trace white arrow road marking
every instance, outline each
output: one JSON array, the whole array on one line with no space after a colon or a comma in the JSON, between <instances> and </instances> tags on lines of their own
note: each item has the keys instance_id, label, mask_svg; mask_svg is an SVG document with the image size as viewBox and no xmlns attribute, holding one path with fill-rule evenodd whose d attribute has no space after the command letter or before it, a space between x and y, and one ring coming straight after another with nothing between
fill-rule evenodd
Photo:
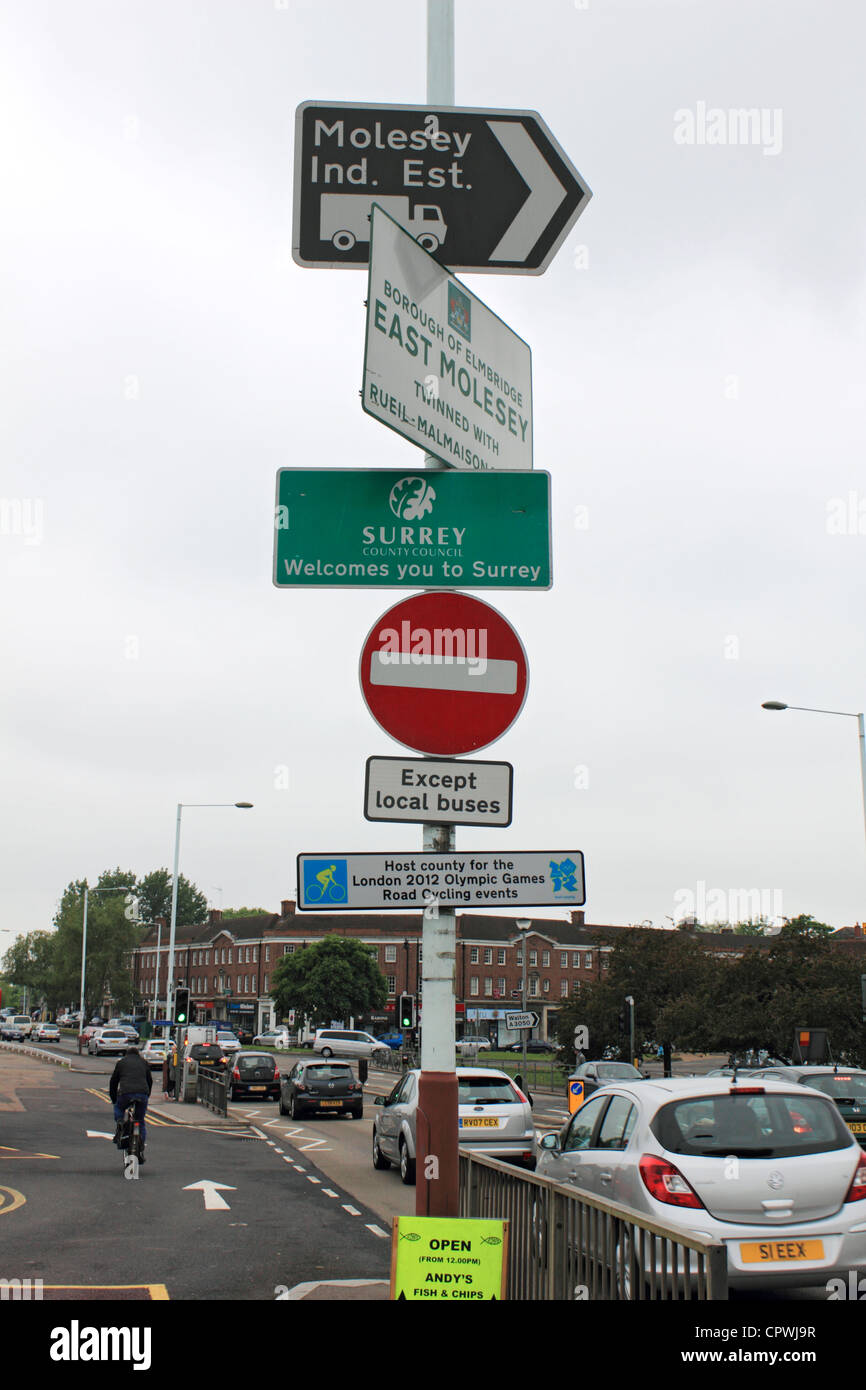
<instances>
[{"instance_id":1,"label":"white arrow road marking","mask_svg":"<svg viewBox=\"0 0 866 1390\"><path fill-rule=\"evenodd\" d=\"M237 1190L234 1186L214 1182L207 1180L203 1180L197 1183L189 1185L182 1190L201 1191L204 1197L205 1210L229 1210L229 1205L220 1194L220 1190Z\"/></svg>"},{"instance_id":2,"label":"white arrow road marking","mask_svg":"<svg viewBox=\"0 0 866 1390\"><path fill-rule=\"evenodd\" d=\"M113 1140L113 1134L106 1132L87 1130L86 1133L86 1137L98 1137L106 1139Z\"/></svg>"},{"instance_id":3,"label":"white arrow road marking","mask_svg":"<svg viewBox=\"0 0 866 1390\"><path fill-rule=\"evenodd\" d=\"M555 174L523 125L513 122L487 121L488 126L507 154L530 189L530 194L498 244L490 254L489 261L522 261L527 258L555 212L566 196L567 191Z\"/></svg>"}]
</instances>

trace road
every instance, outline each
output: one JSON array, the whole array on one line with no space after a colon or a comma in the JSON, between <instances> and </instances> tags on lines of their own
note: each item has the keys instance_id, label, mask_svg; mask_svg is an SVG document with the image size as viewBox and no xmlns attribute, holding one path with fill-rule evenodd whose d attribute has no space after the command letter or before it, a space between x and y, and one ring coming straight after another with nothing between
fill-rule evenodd
<instances>
[{"instance_id":1,"label":"road","mask_svg":"<svg viewBox=\"0 0 866 1390\"><path fill-rule=\"evenodd\" d=\"M125 1181L119 1153L111 1142L114 1124L106 1086L113 1064L106 1059L81 1059L86 1072L49 1067L20 1054L4 1052L2 1059L0 1198L2 1279L42 1279L45 1297L70 1297L83 1286L109 1297L232 1300L271 1300L296 1286L323 1280L388 1280L391 1230L376 1213L306 1160L302 1149L285 1150L278 1140L261 1140L242 1126L213 1127L203 1110L195 1126L174 1122L168 1105L150 1119L146 1163L137 1179ZM224 1185L201 1189L199 1183Z\"/></svg>"}]
</instances>

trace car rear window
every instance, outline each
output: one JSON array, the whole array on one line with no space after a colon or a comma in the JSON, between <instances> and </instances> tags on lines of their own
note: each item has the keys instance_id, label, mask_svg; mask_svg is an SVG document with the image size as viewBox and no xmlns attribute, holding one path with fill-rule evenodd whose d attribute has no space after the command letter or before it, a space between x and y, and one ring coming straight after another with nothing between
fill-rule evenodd
<instances>
[{"instance_id":1,"label":"car rear window","mask_svg":"<svg viewBox=\"0 0 866 1390\"><path fill-rule=\"evenodd\" d=\"M819 1090L836 1101L851 1101L866 1102L866 1074L839 1073L835 1074L824 1074L814 1077L800 1076L799 1084Z\"/></svg>"},{"instance_id":2,"label":"car rear window","mask_svg":"<svg viewBox=\"0 0 866 1390\"><path fill-rule=\"evenodd\" d=\"M640 1074L632 1065L624 1063L599 1063L596 1068L599 1079L610 1080L628 1080L640 1078Z\"/></svg>"},{"instance_id":3,"label":"car rear window","mask_svg":"<svg viewBox=\"0 0 866 1390\"><path fill-rule=\"evenodd\" d=\"M507 1078L498 1077L481 1074L477 1076L458 1076L458 1105L473 1105L515 1103L522 1103L514 1087Z\"/></svg>"},{"instance_id":4,"label":"car rear window","mask_svg":"<svg viewBox=\"0 0 866 1390\"><path fill-rule=\"evenodd\" d=\"M254 1075L258 1070L266 1069L272 1077L275 1069L274 1058L266 1054L257 1054L255 1055L243 1055L236 1059L236 1066L241 1076Z\"/></svg>"},{"instance_id":5,"label":"car rear window","mask_svg":"<svg viewBox=\"0 0 866 1390\"><path fill-rule=\"evenodd\" d=\"M650 1128L665 1149L677 1154L764 1159L825 1152L850 1147L853 1138L835 1108L817 1097L793 1094L760 1094L744 1092L678 1100L665 1105L653 1119Z\"/></svg>"},{"instance_id":6,"label":"car rear window","mask_svg":"<svg viewBox=\"0 0 866 1390\"><path fill-rule=\"evenodd\" d=\"M351 1068L343 1066L325 1065L308 1067L304 1071L304 1080L313 1081L342 1080L352 1076Z\"/></svg>"}]
</instances>

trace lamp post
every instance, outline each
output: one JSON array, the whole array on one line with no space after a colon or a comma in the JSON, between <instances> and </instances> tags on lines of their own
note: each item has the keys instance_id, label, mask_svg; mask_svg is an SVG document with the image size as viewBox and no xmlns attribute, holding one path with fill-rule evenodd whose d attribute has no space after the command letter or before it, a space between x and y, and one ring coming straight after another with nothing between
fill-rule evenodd
<instances>
[{"instance_id":1,"label":"lamp post","mask_svg":"<svg viewBox=\"0 0 866 1390\"><path fill-rule=\"evenodd\" d=\"M251 809L253 804L248 802L230 803L178 803L177 810L171 909L169 950L168 955L166 989L166 1010L173 1016L174 961L179 875L179 863L181 820L184 805L191 808L215 807L224 808Z\"/></svg>"},{"instance_id":2,"label":"lamp post","mask_svg":"<svg viewBox=\"0 0 866 1390\"><path fill-rule=\"evenodd\" d=\"M806 712L812 712L856 719L858 723L859 752L864 819L864 831L866 831L866 723L863 712L857 713L792 706L776 701L770 701L762 703L762 708L771 711L782 711L790 709Z\"/></svg>"},{"instance_id":3,"label":"lamp post","mask_svg":"<svg viewBox=\"0 0 866 1390\"><path fill-rule=\"evenodd\" d=\"M79 1054L81 1051L81 1037L85 1024L84 1020L86 949L89 888L85 883L83 895L82 955L81 960L79 1042ZM123 892L128 895L133 891L129 885L124 886L98 887L91 891L95 893Z\"/></svg>"},{"instance_id":4,"label":"lamp post","mask_svg":"<svg viewBox=\"0 0 866 1390\"><path fill-rule=\"evenodd\" d=\"M516 919L516 926L522 937L522 974L521 997L521 1011L525 1014L527 1009L527 936L532 927L532 919ZM527 1052L526 1048L527 1036L527 1030L522 1028L522 1074L525 1080L527 1064Z\"/></svg>"}]
</instances>

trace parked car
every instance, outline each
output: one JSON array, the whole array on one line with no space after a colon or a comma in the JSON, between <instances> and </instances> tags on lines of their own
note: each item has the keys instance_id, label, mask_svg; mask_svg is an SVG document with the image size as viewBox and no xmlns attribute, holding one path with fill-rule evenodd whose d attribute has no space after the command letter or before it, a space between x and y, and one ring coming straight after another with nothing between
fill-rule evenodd
<instances>
[{"instance_id":1,"label":"parked car","mask_svg":"<svg viewBox=\"0 0 866 1390\"><path fill-rule=\"evenodd\" d=\"M88 1043L88 1052L95 1056L124 1054L130 1046L130 1040L125 1030L105 1027L95 1030Z\"/></svg>"},{"instance_id":2,"label":"parked car","mask_svg":"<svg viewBox=\"0 0 866 1390\"><path fill-rule=\"evenodd\" d=\"M340 1056L372 1058L387 1056L390 1050L369 1033L357 1030L331 1029L318 1029L313 1040L313 1051L324 1057Z\"/></svg>"},{"instance_id":3,"label":"parked car","mask_svg":"<svg viewBox=\"0 0 866 1390\"><path fill-rule=\"evenodd\" d=\"M833 1100L848 1127L862 1147L866 1148L866 1070L848 1067L840 1064L836 1066L814 1065L787 1066L779 1065L754 1071L753 1077L790 1081L819 1091Z\"/></svg>"},{"instance_id":4,"label":"parked car","mask_svg":"<svg viewBox=\"0 0 866 1390\"><path fill-rule=\"evenodd\" d=\"M456 1041L456 1049L458 1053L476 1052L491 1049L491 1043L489 1038L482 1036L466 1036Z\"/></svg>"},{"instance_id":5,"label":"parked car","mask_svg":"<svg viewBox=\"0 0 866 1390\"><path fill-rule=\"evenodd\" d=\"M350 1063L342 1061L299 1061L281 1080L280 1113L289 1115L295 1120L314 1115L331 1113L336 1115L349 1114L355 1119L363 1118L363 1086L357 1078Z\"/></svg>"},{"instance_id":6,"label":"parked car","mask_svg":"<svg viewBox=\"0 0 866 1390\"><path fill-rule=\"evenodd\" d=\"M556 1045L541 1039L528 1039L525 1044L527 1054L555 1054L559 1050ZM505 1050L511 1052L522 1054L524 1047L523 1042L516 1042L509 1045Z\"/></svg>"},{"instance_id":7,"label":"parked car","mask_svg":"<svg viewBox=\"0 0 866 1390\"><path fill-rule=\"evenodd\" d=\"M393 1032L377 1036L376 1041L382 1044L392 1050L399 1050L403 1045L403 1032Z\"/></svg>"},{"instance_id":8,"label":"parked car","mask_svg":"<svg viewBox=\"0 0 866 1390\"><path fill-rule=\"evenodd\" d=\"M537 1174L631 1208L659 1224L687 1234L701 1231L726 1247L730 1287L825 1286L829 1278L865 1264L866 1260L866 1173L866 1158L830 1098L792 1083L751 1077L742 1082L701 1077L615 1082L593 1096L566 1122L560 1134L546 1134L540 1141ZM616 1264L622 1295L630 1298L632 1268L641 1276L640 1257L625 1232L619 1236ZM660 1241L655 1252L655 1274L667 1273Z\"/></svg>"},{"instance_id":9,"label":"parked car","mask_svg":"<svg viewBox=\"0 0 866 1390\"><path fill-rule=\"evenodd\" d=\"M42 1022L34 1025L30 1036L35 1040L43 1042L55 1042L59 1043L61 1039L60 1029L58 1024L49 1022Z\"/></svg>"},{"instance_id":10,"label":"parked car","mask_svg":"<svg viewBox=\"0 0 866 1390\"><path fill-rule=\"evenodd\" d=\"M603 1060L586 1062L577 1066L571 1075L584 1082L584 1096L588 1097L600 1088L615 1082L634 1080L641 1080L644 1074L630 1063Z\"/></svg>"},{"instance_id":11,"label":"parked car","mask_svg":"<svg viewBox=\"0 0 866 1390\"><path fill-rule=\"evenodd\" d=\"M229 1059L229 1099L234 1100L247 1096L278 1101L280 1096L281 1075L274 1056L260 1052L240 1050Z\"/></svg>"},{"instance_id":12,"label":"parked car","mask_svg":"<svg viewBox=\"0 0 866 1390\"><path fill-rule=\"evenodd\" d=\"M12 1041L23 1041L31 1037L33 1024L29 1015L13 1015L5 1019L0 1027L0 1038Z\"/></svg>"},{"instance_id":13,"label":"parked car","mask_svg":"<svg viewBox=\"0 0 866 1390\"><path fill-rule=\"evenodd\" d=\"M289 1040L289 1034L287 1030L274 1030L255 1036L252 1040L253 1046L264 1046L283 1049L287 1049L290 1045Z\"/></svg>"},{"instance_id":14,"label":"parked car","mask_svg":"<svg viewBox=\"0 0 866 1390\"><path fill-rule=\"evenodd\" d=\"M162 1070L163 1064L168 1054L168 1043L163 1039L149 1039L141 1049L141 1056L150 1068Z\"/></svg>"},{"instance_id":15,"label":"parked car","mask_svg":"<svg viewBox=\"0 0 866 1390\"><path fill-rule=\"evenodd\" d=\"M456 1071L458 1090L458 1142L480 1153L531 1169L535 1167L535 1133L530 1100L510 1076L498 1070L458 1067ZM373 1167L382 1170L398 1165L403 1183L414 1184L416 1172L416 1131L420 1070L413 1069L406 1072L387 1097L377 1096L374 1101L377 1111L373 1126Z\"/></svg>"}]
</instances>

